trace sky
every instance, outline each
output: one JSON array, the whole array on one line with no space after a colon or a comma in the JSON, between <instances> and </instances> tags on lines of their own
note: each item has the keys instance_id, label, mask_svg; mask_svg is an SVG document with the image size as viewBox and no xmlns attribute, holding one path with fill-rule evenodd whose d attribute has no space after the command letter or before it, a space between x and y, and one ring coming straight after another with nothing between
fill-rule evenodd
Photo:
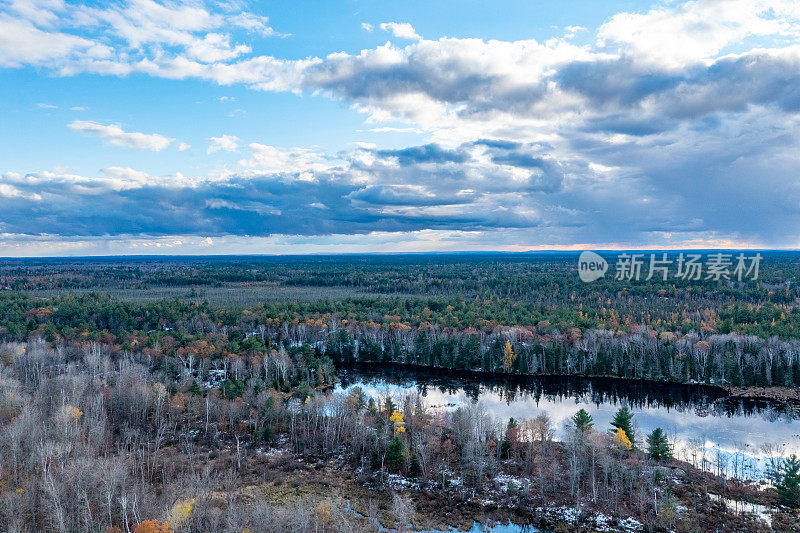
<instances>
[{"instance_id":1,"label":"sky","mask_svg":"<svg viewBox=\"0 0 800 533\"><path fill-rule=\"evenodd\" d=\"M40 256L146 254L273 254L580 249L800 248L800 3L795 0L595 1L582 0L406 1L122 1L0 0L0 256Z\"/></svg>"}]
</instances>

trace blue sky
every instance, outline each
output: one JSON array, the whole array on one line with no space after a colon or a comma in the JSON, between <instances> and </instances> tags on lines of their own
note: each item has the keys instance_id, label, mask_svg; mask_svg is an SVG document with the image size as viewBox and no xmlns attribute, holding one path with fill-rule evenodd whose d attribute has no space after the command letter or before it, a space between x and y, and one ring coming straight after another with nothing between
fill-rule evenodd
<instances>
[{"instance_id":1,"label":"blue sky","mask_svg":"<svg viewBox=\"0 0 800 533\"><path fill-rule=\"evenodd\" d=\"M424 2L204 2L13 0L0 3L0 256L168 253L269 253L606 248L798 247L799 208L800 6L790 0Z\"/></svg>"}]
</instances>

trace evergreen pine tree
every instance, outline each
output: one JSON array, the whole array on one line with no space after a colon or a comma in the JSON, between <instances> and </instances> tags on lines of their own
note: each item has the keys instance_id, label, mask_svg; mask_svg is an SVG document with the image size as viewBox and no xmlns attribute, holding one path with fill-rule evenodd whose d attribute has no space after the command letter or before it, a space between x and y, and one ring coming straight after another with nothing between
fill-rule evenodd
<instances>
[{"instance_id":1,"label":"evergreen pine tree","mask_svg":"<svg viewBox=\"0 0 800 533\"><path fill-rule=\"evenodd\" d=\"M202 391L197 382L193 380L192 383L188 389L188 391L191 395L196 397L198 396L202 396Z\"/></svg>"},{"instance_id":2,"label":"evergreen pine tree","mask_svg":"<svg viewBox=\"0 0 800 533\"><path fill-rule=\"evenodd\" d=\"M589 413L583 409L580 409L571 419L579 431L584 432L593 429L593 419Z\"/></svg>"},{"instance_id":3,"label":"evergreen pine tree","mask_svg":"<svg viewBox=\"0 0 800 533\"><path fill-rule=\"evenodd\" d=\"M391 441L385 457L385 462L390 471L396 472L400 469L404 462L405 458L404 456L403 443L399 436L395 436Z\"/></svg>"},{"instance_id":4,"label":"evergreen pine tree","mask_svg":"<svg viewBox=\"0 0 800 533\"><path fill-rule=\"evenodd\" d=\"M391 416L392 413L396 410L396 406L390 397L385 398L384 406L384 410L387 416Z\"/></svg>"},{"instance_id":5,"label":"evergreen pine tree","mask_svg":"<svg viewBox=\"0 0 800 533\"><path fill-rule=\"evenodd\" d=\"M419 477L421 473L421 464L418 456L415 453L411 459L409 470L409 475L412 477Z\"/></svg>"},{"instance_id":6,"label":"evergreen pine tree","mask_svg":"<svg viewBox=\"0 0 800 533\"><path fill-rule=\"evenodd\" d=\"M646 439L648 446L648 455L652 458L659 461L665 461L672 458L672 453L666 435L661 428L656 428Z\"/></svg>"},{"instance_id":7,"label":"evergreen pine tree","mask_svg":"<svg viewBox=\"0 0 800 533\"><path fill-rule=\"evenodd\" d=\"M616 429L610 431L615 434L617 428L618 429L622 429L631 443L635 444L635 437L633 427L633 415L627 407L628 406L624 406L618 410L610 424Z\"/></svg>"},{"instance_id":8,"label":"evergreen pine tree","mask_svg":"<svg viewBox=\"0 0 800 533\"><path fill-rule=\"evenodd\" d=\"M786 459L780 469L778 478L775 487L781 505L792 508L800 508L800 461L795 454Z\"/></svg>"}]
</instances>

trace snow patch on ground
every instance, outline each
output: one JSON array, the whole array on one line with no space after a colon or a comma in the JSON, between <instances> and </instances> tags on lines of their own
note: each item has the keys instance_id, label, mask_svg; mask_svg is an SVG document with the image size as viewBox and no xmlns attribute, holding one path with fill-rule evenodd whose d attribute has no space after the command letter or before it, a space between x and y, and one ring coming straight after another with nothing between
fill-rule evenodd
<instances>
[{"instance_id":1,"label":"snow patch on ground","mask_svg":"<svg viewBox=\"0 0 800 533\"><path fill-rule=\"evenodd\" d=\"M540 515L551 521L565 523L572 527L581 526L585 527L589 526L595 531L606 533L636 533L644 531L644 525L636 519L630 517L618 519L601 513L587 515L581 508L576 508L565 506L555 506L553 507L537 507L536 512Z\"/></svg>"}]
</instances>

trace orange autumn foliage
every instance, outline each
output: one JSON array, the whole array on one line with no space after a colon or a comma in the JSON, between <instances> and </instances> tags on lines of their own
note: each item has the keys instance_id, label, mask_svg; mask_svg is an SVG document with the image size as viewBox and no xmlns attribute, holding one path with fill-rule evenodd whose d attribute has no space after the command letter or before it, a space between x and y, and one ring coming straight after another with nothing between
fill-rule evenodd
<instances>
[{"instance_id":1,"label":"orange autumn foliage","mask_svg":"<svg viewBox=\"0 0 800 533\"><path fill-rule=\"evenodd\" d=\"M133 533L174 533L174 531L168 527L168 525L157 520L146 520L134 526Z\"/></svg>"}]
</instances>

